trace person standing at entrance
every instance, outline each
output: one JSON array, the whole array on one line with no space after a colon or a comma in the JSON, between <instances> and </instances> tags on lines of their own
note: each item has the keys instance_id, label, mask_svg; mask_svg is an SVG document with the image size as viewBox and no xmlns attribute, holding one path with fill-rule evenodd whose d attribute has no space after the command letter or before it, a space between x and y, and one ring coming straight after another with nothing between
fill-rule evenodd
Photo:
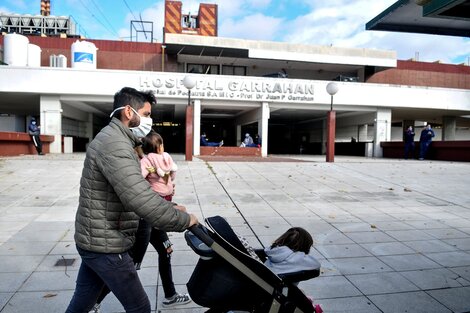
<instances>
[{"instance_id":1,"label":"person standing at entrance","mask_svg":"<svg viewBox=\"0 0 470 313\"><path fill-rule=\"evenodd\" d=\"M431 127L430 123L421 131L420 140L420 155L419 160L424 160L424 158L425 158L433 137L435 137L435 134Z\"/></svg>"},{"instance_id":2,"label":"person standing at entrance","mask_svg":"<svg viewBox=\"0 0 470 313\"><path fill-rule=\"evenodd\" d=\"M415 145L414 140L415 133L412 126L410 125L404 133L404 139L405 145L404 158L407 159L409 155L410 154L411 154L411 158L414 158Z\"/></svg>"},{"instance_id":3,"label":"person standing at entrance","mask_svg":"<svg viewBox=\"0 0 470 313\"><path fill-rule=\"evenodd\" d=\"M75 243L82 260L77 277L75 292L65 313L88 312L96 302L105 285L112 291L123 306L126 312L147 313L151 311L150 302L137 273L132 259L128 252L134 244L140 218L144 218L151 226L167 231L183 231L199 222L195 215L186 213L186 208L166 201L150 188L148 183L142 176L140 162L134 148L140 144L140 137L144 137L150 132L152 124L151 114L151 105L156 103L155 96L150 92L141 92L133 88L125 87L115 94L110 124L102 129L88 147L80 183L79 203L75 221Z\"/></svg>"},{"instance_id":4,"label":"person standing at entrance","mask_svg":"<svg viewBox=\"0 0 470 313\"><path fill-rule=\"evenodd\" d=\"M31 137L31 139L39 155L44 155L42 151L42 143L40 137L40 127L37 123L36 119L33 117L30 122L28 129L28 132Z\"/></svg>"}]
</instances>

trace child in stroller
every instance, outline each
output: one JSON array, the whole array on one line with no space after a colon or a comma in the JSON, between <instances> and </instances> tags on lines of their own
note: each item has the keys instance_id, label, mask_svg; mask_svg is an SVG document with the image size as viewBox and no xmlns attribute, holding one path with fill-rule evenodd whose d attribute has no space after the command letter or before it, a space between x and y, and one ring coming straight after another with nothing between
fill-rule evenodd
<instances>
[{"instance_id":1,"label":"child in stroller","mask_svg":"<svg viewBox=\"0 0 470 313\"><path fill-rule=\"evenodd\" d=\"M188 244L200 257L193 273L187 285L188 291L194 302L202 306L209 308L209 312L226 312L232 310L240 310L258 313L269 312L302 312L306 313L321 312L321 308L313 306L311 302L296 285L299 281L306 280L318 276L320 271L320 264L315 268L304 268L292 273L285 273L277 275L262 263L267 259L264 250L256 250L256 255L263 261L261 262L251 255L239 239L225 219L219 216L214 216L205 220L210 230L202 225L195 226L185 233L185 237Z\"/></svg>"}]
</instances>

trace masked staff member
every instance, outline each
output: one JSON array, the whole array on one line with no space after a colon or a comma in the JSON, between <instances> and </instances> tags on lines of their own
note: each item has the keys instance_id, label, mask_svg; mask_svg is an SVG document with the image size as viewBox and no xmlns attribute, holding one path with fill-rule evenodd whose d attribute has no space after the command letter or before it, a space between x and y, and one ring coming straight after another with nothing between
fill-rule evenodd
<instances>
[{"instance_id":1,"label":"masked staff member","mask_svg":"<svg viewBox=\"0 0 470 313\"><path fill-rule=\"evenodd\" d=\"M150 302L140 281L132 259L128 252L133 245L140 218L144 218L153 227L166 231L183 231L190 226L198 223L196 216L185 212L186 208L164 200L160 195L151 189L149 183L143 178L139 160L134 148L141 143L138 137L144 137L150 132L152 124L151 114L151 105L155 105L156 100L152 92L141 92L129 87L125 87L115 94L113 111L109 125L102 129L88 147L80 184L80 194L75 223L75 243L82 260L76 282L75 292L66 312L88 312L92 308L105 285L112 291L123 306L126 312L150 313Z\"/></svg>"},{"instance_id":2,"label":"masked staff member","mask_svg":"<svg viewBox=\"0 0 470 313\"><path fill-rule=\"evenodd\" d=\"M40 137L40 127L37 123L36 119L33 117L30 122L28 129L28 131L31 137L31 139L39 155L44 155L42 151L42 143Z\"/></svg>"}]
</instances>

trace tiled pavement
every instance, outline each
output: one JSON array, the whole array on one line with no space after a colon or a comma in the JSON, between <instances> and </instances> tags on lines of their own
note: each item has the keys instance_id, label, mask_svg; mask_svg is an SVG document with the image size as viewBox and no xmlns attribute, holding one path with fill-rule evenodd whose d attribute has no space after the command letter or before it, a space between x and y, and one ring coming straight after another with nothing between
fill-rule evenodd
<instances>
[{"instance_id":1,"label":"tiled pavement","mask_svg":"<svg viewBox=\"0 0 470 313\"><path fill-rule=\"evenodd\" d=\"M337 157L335 163L326 164L321 156L296 158L305 162L205 162L197 159L190 163L184 163L182 155L175 155L179 168L175 200L197 214L201 220L205 217L219 215L226 217L234 229L246 237L254 246L267 245L290 226L301 226L309 230L315 238L314 253L322 263L322 276L300 284L302 289L321 303L326 312L470 312L470 163L391 160ZM64 312L73 292L80 261L73 242L73 224L77 203L79 183L84 154L29 156L0 159L0 313ZM161 307L162 291L157 272L156 251L149 250L139 274L151 301L153 311L203 312L204 308L192 303L169 310ZM180 233L170 233L175 250L172 260L176 288L183 292L198 258L186 244ZM103 312L123 312L122 307L111 294L103 304ZM56 262L65 259L76 259L72 266L55 266Z\"/></svg>"}]
</instances>

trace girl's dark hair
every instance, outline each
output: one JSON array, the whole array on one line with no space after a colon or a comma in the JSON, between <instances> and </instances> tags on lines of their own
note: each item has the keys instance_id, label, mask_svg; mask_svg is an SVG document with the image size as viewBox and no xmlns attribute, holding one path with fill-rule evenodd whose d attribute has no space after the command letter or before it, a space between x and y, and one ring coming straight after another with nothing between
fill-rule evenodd
<instances>
[{"instance_id":1,"label":"girl's dark hair","mask_svg":"<svg viewBox=\"0 0 470 313\"><path fill-rule=\"evenodd\" d=\"M151 106L156 104L156 100L155 96L152 91L139 91L133 88L129 87L124 87L118 92L114 95L114 99L113 110L128 105L137 111L144 106L145 102L149 102ZM112 115L120 120L121 114L122 110L118 110Z\"/></svg>"},{"instance_id":2,"label":"girl's dark hair","mask_svg":"<svg viewBox=\"0 0 470 313\"><path fill-rule=\"evenodd\" d=\"M143 151L145 154L154 153L160 149L161 145L163 145L163 140L160 134L152 130L146 137L142 138L142 147Z\"/></svg>"},{"instance_id":3,"label":"girl's dark hair","mask_svg":"<svg viewBox=\"0 0 470 313\"><path fill-rule=\"evenodd\" d=\"M311 246L313 245L313 239L311 235L304 229L300 227L294 227L289 229L277 239L272 243L271 248L282 246L286 246L290 248L294 252L300 251L306 253L304 254L309 254Z\"/></svg>"}]
</instances>

